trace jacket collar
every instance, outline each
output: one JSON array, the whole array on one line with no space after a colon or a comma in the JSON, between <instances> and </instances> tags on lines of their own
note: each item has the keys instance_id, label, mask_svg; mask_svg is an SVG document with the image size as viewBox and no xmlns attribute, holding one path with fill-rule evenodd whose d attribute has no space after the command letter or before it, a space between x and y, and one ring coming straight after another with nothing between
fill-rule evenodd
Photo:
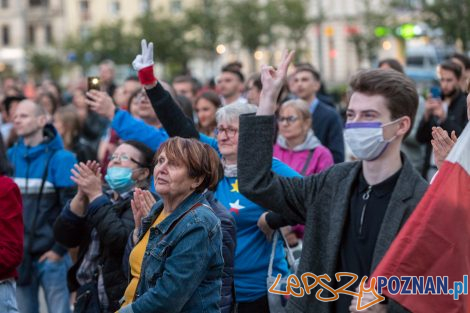
<instances>
[{"instance_id":1,"label":"jacket collar","mask_svg":"<svg viewBox=\"0 0 470 313\"><path fill-rule=\"evenodd\" d=\"M318 138L314 135L313 129L309 129L305 141L299 145L298 145L292 149L288 148L286 139L281 135L279 133L277 140L277 144L282 148L286 150L299 151L312 150L321 145L321 143Z\"/></svg>"},{"instance_id":2,"label":"jacket collar","mask_svg":"<svg viewBox=\"0 0 470 313\"><path fill-rule=\"evenodd\" d=\"M403 161L403 165L396 185L394 189L379 232L374 251L371 271L376 267L390 246L397 234L407 213L411 209L405 202L414 196L414 187L416 184L416 178L420 176L413 168L411 164L402 152L401 157ZM347 175L339 182L338 187L337 194L343 194L343 196L336 197L331 207L336 208L335 213L330 215L330 225L335 227L330 227L328 235L329 251L327 254L328 263L327 268L328 273L334 273L336 269L338 258L350 202L353 184L359 176L359 173L362 168L362 162L355 162L350 169ZM345 194L339 190L346 190Z\"/></svg>"},{"instance_id":3,"label":"jacket collar","mask_svg":"<svg viewBox=\"0 0 470 313\"><path fill-rule=\"evenodd\" d=\"M167 217L159 224L155 228L159 230L159 232L163 234L167 232L174 222L178 220L182 216L196 204L204 201L205 199L203 195L198 193L192 193ZM142 220L142 231L140 237L142 237L151 226L154 222L163 209L163 200L160 200L153 206L151 212L147 217Z\"/></svg>"},{"instance_id":4,"label":"jacket collar","mask_svg":"<svg viewBox=\"0 0 470 313\"><path fill-rule=\"evenodd\" d=\"M415 170L404 154L402 154L403 166L399 177L388 206L379 232L374 250L371 266L371 273L375 268L386 253L399 231L405 221L405 217L409 215L414 208L407 204L407 200L408 200L414 197L414 191L419 175Z\"/></svg>"}]
</instances>

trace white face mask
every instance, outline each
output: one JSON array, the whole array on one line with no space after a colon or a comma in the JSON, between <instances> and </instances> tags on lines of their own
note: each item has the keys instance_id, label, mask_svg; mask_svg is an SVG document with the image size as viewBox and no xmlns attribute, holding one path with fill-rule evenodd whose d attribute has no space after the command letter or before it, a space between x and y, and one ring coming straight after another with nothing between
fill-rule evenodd
<instances>
[{"instance_id":1,"label":"white face mask","mask_svg":"<svg viewBox=\"0 0 470 313\"><path fill-rule=\"evenodd\" d=\"M385 140L383 136L383 127L393 124L401 119L398 119L384 125L380 122L356 122L346 123L345 127L344 136L345 141L352 151L352 152L359 160L372 161L380 157L389 145L396 137L396 135L389 140Z\"/></svg>"}]
</instances>

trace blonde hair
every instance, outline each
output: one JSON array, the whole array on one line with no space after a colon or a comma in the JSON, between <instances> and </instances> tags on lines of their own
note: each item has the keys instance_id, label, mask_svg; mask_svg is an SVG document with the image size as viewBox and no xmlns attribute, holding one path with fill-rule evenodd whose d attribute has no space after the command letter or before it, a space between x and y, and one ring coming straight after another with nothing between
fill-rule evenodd
<instances>
[{"instance_id":1,"label":"blonde hair","mask_svg":"<svg viewBox=\"0 0 470 313\"><path fill-rule=\"evenodd\" d=\"M279 112L280 113L285 109L289 107L294 108L304 122L308 120L311 124L312 120L312 119L308 103L305 101L301 99L295 99L284 102L281 106Z\"/></svg>"}]
</instances>

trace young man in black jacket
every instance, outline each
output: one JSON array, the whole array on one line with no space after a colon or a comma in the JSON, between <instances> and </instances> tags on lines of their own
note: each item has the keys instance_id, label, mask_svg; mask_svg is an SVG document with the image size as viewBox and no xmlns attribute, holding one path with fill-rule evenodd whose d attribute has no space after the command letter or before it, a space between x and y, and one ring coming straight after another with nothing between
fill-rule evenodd
<instances>
[{"instance_id":1,"label":"young man in black jacket","mask_svg":"<svg viewBox=\"0 0 470 313\"><path fill-rule=\"evenodd\" d=\"M418 96L413 82L396 71L375 69L358 73L352 80L350 85L352 92L348 108L345 138L354 153L361 161L338 164L319 174L303 178L286 178L275 175L270 169L272 155L273 117L275 101L293 55L285 56L277 71L269 67L262 69L263 84L260 105L256 116L241 116L238 157L239 185L241 193L251 200L305 226L305 234L302 254L297 276L308 272L318 275L328 274L332 281L329 285L336 290L350 280L345 278L335 283L335 272L349 272L358 275L360 279L371 274L390 246L393 240L424 194L427 184L414 169L400 150L401 143L412 127L418 103ZM302 297L291 297L286 312L313 312L317 313L344 312L356 312L357 297L341 294L335 302L321 302L315 296L319 290L322 297L332 297L331 293L317 286ZM369 308L367 312L407 312L397 303L389 299L387 304L380 303ZM357 280L348 290L354 291L358 284ZM367 303L373 300L369 297L362 301Z\"/></svg>"}]
</instances>

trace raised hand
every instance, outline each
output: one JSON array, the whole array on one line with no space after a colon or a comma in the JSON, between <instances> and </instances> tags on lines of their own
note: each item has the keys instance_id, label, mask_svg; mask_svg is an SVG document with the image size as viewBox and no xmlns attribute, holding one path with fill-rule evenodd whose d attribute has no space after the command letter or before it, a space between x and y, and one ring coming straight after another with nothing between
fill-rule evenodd
<instances>
[{"instance_id":1,"label":"raised hand","mask_svg":"<svg viewBox=\"0 0 470 313\"><path fill-rule=\"evenodd\" d=\"M457 136L453 130L450 138L446 131L440 127L432 127L432 135L433 139L431 141L432 146L436 165L438 169L440 168L457 140Z\"/></svg>"},{"instance_id":2,"label":"raised hand","mask_svg":"<svg viewBox=\"0 0 470 313\"><path fill-rule=\"evenodd\" d=\"M260 103L257 115L270 115L274 114L276 106L276 100L283 85L286 77L288 68L294 56L295 50L288 53L284 52L279 65L277 69L275 69L271 66L262 65L261 74L262 88L260 98Z\"/></svg>"},{"instance_id":3,"label":"raised hand","mask_svg":"<svg viewBox=\"0 0 470 313\"><path fill-rule=\"evenodd\" d=\"M90 109L103 116L111 120L114 118L116 107L111 97L105 92L95 90L91 90L86 93L87 98L85 102L90 108Z\"/></svg>"},{"instance_id":4,"label":"raised hand","mask_svg":"<svg viewBox=\"0 0 470 313\"><path fill-rule=\"evenodd\" d=\"M154 62L153 59L153 42L147 43L146 39L142 39L141 44L141 50L142 48L141 54L137 55L132 63L133 68L138 72L138 76L140 81L142 85L147 86L153 86L157 80L154 74L153 69Z\"/></svg>"}]
</instances>

